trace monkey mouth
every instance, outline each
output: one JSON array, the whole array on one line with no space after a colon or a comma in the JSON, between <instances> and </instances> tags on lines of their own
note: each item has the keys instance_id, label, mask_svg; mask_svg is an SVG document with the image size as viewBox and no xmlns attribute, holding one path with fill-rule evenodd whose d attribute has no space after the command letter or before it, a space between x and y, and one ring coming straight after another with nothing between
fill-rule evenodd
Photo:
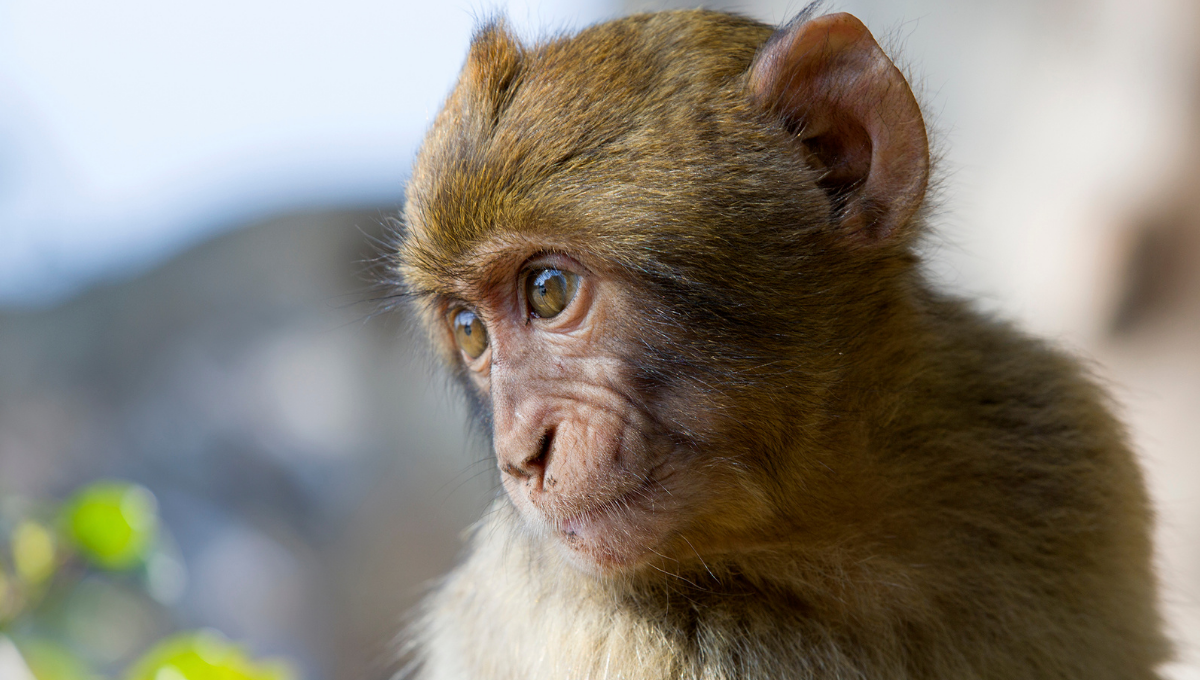
<instances>
[{"instance_id":1,"label":"monkey mouth","mask_svg":"<svg viewBox=\"0 0 1200 680\"><path fill-rule=\"evenodd\" d=\"M559 521L557 529L560 533L569 538L577 536L590 526L610 515L617 513L627 514L632 510L631 503L640 498L648 489L648 485L641 485L615 498L574 513Z\"/></svg>"},{"instance_id":2,"label":"monkey mouth","mask_svg":"<svg viewBox=\"0 0 1200 680\"><path fill-rule=\"evenodd\" d=\"M659 541L663 532L663 520L657 507L660 496L653 478L648 478L618 496L575 512L550 523L574 563L586 571L602 573L618 570L640 563Z\"/></svg>"}]
</instances>

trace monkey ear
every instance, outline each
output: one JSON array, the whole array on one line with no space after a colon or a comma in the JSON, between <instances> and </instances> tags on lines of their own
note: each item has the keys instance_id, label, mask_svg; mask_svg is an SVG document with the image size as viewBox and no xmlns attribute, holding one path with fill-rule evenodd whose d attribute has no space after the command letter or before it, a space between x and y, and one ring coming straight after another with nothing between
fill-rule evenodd
<instances>
[{"instance_id":1,"label":"monkey ear","mask_svg":"<svg viewBox=\"0 0 1200 680\"><path fill-rule=\"evenodd\" d=\"M784 120L789 129L795 130L811 159L823 166L824 174L819 184L828 192L840 213L839 221L851 232L874 243L904 231L923 200L928 178L929 156L926 133L920 109L903 75L884 53L865 26L851 14L839 13L808 20L802 15L777 31L759 51L749 71L750 94L759 104Z\"/></svg>"}]
</instances>

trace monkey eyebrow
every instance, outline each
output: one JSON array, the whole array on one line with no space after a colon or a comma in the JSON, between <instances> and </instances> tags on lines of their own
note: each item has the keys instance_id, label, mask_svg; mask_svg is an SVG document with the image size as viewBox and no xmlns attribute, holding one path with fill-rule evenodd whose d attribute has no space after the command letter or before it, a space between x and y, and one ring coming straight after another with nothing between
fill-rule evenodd
<instances>
[{"instance_id":1,"label":"monkey eyebrow","mask_svg":"<svg viewBox=\"0 0 1200 680\"><path fill-rule=\"evenodd\" d=\"M439 295L455 294L457 291L451 286L447 286L445 282L455 280L449 269L432 263L421 257L402 251L394 256L393 271L399 275L399 282L397 282L398 294L414 299L421 299Z\"/></svg>"},{"instance_id":2,"label":"monkey eyebrow","mask_svg":"<svg viewBox=\"0 0 1200 680\"><path fill-rule=\"evenodd\" d=\"M416 281L411 278L405 284L391 294L395 297L402 297L419 304L436 304L442 300L457 299L457 292L442 286L426 286L418 285Z\"/></svg>"},{"instance_id":3,"label":"monkey eyebrow","mask_svg":"<svg viewBox=\"0 0 1200 680\"><path fill-rule=\"evenodd\" d=\"M397 258L397 266L404 282L403 286L405 295L417 299L440 298L468 298L473 290L478 290L477 277L472 275L472 267L469 263L455 262L430 257L424 253L401 252Z\"/></svg>"}]
</instances>

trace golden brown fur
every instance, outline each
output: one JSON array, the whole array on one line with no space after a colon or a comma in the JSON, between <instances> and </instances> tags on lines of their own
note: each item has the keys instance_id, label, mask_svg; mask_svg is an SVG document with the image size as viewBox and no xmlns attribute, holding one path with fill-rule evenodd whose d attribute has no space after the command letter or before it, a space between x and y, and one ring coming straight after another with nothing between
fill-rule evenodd
<instances>
[{"instance_id":1,"label":"golden brown fur","mask_svg":"<svg viewBox=\"0 0 1200 680\"><path fill-rule=\"evenodd\" d=\"M573 678L1151 679L1166 652L1155 607L1148 506L1139 470L1102 393L1070 358L929 288L912 253L921 219L907 218L861 237L845 233L847 207L811 158L797 152L792 130L750 95L747 71L773 28L719 13L689 11L630 17L532 47L521 46L497 24L480 31L456 88L424 143L410 186L399 265L410 293L423 301L489 290L488 263L508 252L585 252L627 288L620 329L638 340L619 345L646 408L687 454L669 483L687 514L642 567L595 575L574 568L502 498L472 533L468 555L429 599L413 631L413 669L419 678ZM470 384L434 304L427 304L426 322L449 364ZM486 426L493 416L487 395L467 387Z\"/></svg>"}]
</instances>

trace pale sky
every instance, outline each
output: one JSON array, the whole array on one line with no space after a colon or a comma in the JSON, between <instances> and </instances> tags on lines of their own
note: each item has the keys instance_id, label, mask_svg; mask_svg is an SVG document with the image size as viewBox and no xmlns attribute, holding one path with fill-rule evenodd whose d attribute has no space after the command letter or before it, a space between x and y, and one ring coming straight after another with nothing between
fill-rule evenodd
<instances>
[{"instance_id":1,"label":"pale sky","mask_svg":"<svg viewBox=\"0 0 1200 680\"><path fill-rule=\"evenodd\" d=\"M0 0L0 306L42 304L61 298L97 279L131 274L217 230L283 209L345 205L397 205L416 144L460 67L474 25L501 9L521 34L536 35L544 28L580 27L615 13L615 2L554 0L538 2L371 0L105 0Z\"/></svg>"}]
</instances>

